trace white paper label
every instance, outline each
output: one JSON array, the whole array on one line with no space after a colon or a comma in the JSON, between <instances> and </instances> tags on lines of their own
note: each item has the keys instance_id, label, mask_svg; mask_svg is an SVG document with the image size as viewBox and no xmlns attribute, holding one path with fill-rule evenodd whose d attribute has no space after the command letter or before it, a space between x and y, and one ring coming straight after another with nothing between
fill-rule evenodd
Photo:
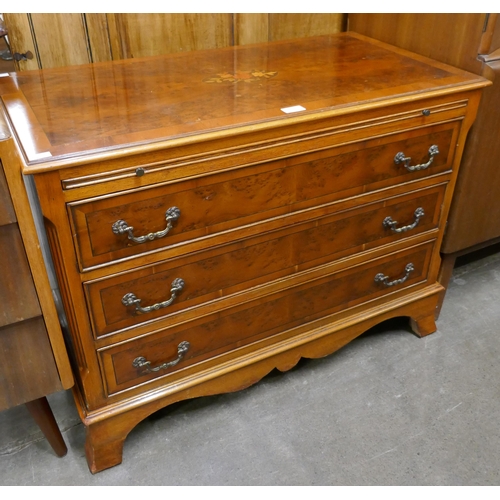
<instances>
[{"instance_id":1,"label":"white paper label","mask_svg":"<svg viewBox=\"0 0 500 500\"><path fill-rule=\"evenodd\" d=\"M285 113L292 113L306 110L307 109L302 106L298 105L294 106L293 106L285 108L281 108L281 112L282 111Z\"/></svg>"}]
</instances>

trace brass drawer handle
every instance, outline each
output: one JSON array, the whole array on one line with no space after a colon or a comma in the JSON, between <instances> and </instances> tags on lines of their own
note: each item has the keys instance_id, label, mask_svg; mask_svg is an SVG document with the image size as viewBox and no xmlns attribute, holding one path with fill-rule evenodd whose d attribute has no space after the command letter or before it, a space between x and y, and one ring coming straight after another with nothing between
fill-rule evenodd
<instances>
[{"instance_id":1,"label":"brass drawer handle","mask_svg":"<svg viewBox=\"0 0 500 500\"><path fill-rule=\"evenodd\" d=\"M414 266L412 263L408 263L405 267L406 273L404 277L392 281L388 281L389 277L384 275L383 273L378 273L375 277L375 282L379 283L383 283L384 285L388 287L404 283L409 277L410 273L414 271Z\"/></svg>"},{"instance_id":2,"label":"brass drawer handle","mask_svg":"<svg viewBox=\"0 0 500 500\"><path fill-rule=\"evenodd\" d=\"M135 310L142 313L146 313L160 309L169 306L175 299L180 291L184 288L185 284L184 280L180 278L176 278L171 284L171 297L167 300L150 306L142 307L138 304L142 301L136 297L134 293L129 293L125 294L122 298L122 303L126 306L135 305Z\"/></svg>"},{"instance_id":3,"label":"brass drawer handle","mask_svg":"<svg viewBox=\"0 0 500 500\"><path fill-rule=\"evenodd\" d=\"M171 207L166 211L165 216L167 222L167 226L164 230L147 234L147 235L135 237L133 233L134 228L129 226L125 220L119 220L113 223L112 228L113 233L119 235L126 233L128 233L128 238L136 243L142 243L163 237L169 233L173 226L171 223L179 219L181 213L179 208L175 207Z\"/></svg>"},{"instance_id":4,"label":"brass drawer handle","mask_svg":"<svg viewBox=\"0 0 500 500\"><path fill-rule=\"evenodd\" d=\"M395 155L394 159L394 163L398 165L403 162L406 169L411 172L416 171L423 170L429 167L432 163L435 155L439 154L439 150L437 145L433 145L429 148L428 153L430 157L427 163L411 166L409 164L411 160L411 157L406 157L403 152L399 152Z\"/></svg>"},{"instance_id":5,"label":"brass drawer handle","mask_svg":"<svg viewBox=\"0 0 500 500\"><path fill-rule=\"evenodd\" d=\"M386 217L383 221L383 227L389 228L393 231L397 233L401 233L413 229L418 225L420 220L425 214L423 208L420 207L415 210L414 215L415 219L413 223L399 228L396 227L398 222L393 220L390 216Z\"/></svg>"},{"instance_id":6,"label":"brass drawer handle","mask_svg":"<svg viewBox=\"0 0 500 500\"><path fill-rule=\"evenodd\" d=\"M154 372L174 366L180 362L188 351L190 347L190 343L187 341L183 341L178 344L177 351L177 358L172 361L163 363L160 365L155 367L151 367L151 362L146 360L147 359L141 356L134 359L132 363L134 368L145 368L149 372Z\"/></svg>"}]
</instances>

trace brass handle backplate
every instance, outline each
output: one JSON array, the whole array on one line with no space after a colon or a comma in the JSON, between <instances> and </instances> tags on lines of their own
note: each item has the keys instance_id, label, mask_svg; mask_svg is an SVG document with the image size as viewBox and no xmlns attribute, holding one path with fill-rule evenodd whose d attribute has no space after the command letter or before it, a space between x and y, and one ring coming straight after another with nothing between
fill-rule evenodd
<instances>
[{"instance_id":1,"label":"brass handle backplate","mask_svg":"<svg viewBox=\"0 0 500 500\"><path fill-rule=\"evenodd\" d=\"M135 310L142 313L146 313L164 308L170 305L175 299L180 291L184 288L185 284L184 280L180 278L175 278L171 284L171 297L164 301L150 306L142 307L140 305L141 299L137 298L134 293L127 293L122 297L122 301L123 305L128 306L135 305Z\"/></svg>"},{"instance_id":2,"label":"brass handle backplate","mask_svg":"<svg viewBox=\"0 0 500 500\"><path fill-rule=\"evenodd\" d=\"M411 172L416 171L423 170L429 167L432 163L435 155L439 154L439 149L437 145L433 145L429 148L428 152L430 159L425 163L412 166L410 165L411 157L407 157L403 152L399 152L395 155L394 159L394 163L397 165L403 163L406 169Z\"/></svg>"},{"instance_id":3,"label":"brass handle backplate","mask_svg":"<svg viewBox=\"0 0 500 500\"><path fill-rule=\"evenodd\" d=\"M385 286L389 287L400 284L404 283L408 279L410 275L414 270L414 266L412 263L408 263L405 267L405 271L406 273L404 277L392 281L388 281L389 277L384 275L383 273L378 273L375 277L375 282L379 283L383 283Z\"/></svg>"},{"instance_id":4,"label":"brass handle backplate","mask_svg":"<svg viewBox=\"0 0 500 500\"><path fill-rule=\"evenodd\" d=\"M177 358L171 361L163 363L155 367L151 367L151 362L146 360L143 356L138 357L133 360L132 365L135 368L143 368L149 372L157 372L164 369L174 366L180 362L188 351L190 347L190 343L187 341L183 341L178 344L177 351Z\"/></svg>"},{"instance_id":5,"label":"brass handle backplate","mask_svg":"<svg viewBox=\"0 0 500 500\"><path fill-rule=\"evenodd\" d=\"M128 223L124 220L118 220L112 224L112 229L113 233L119 235L128 233L128 239L129 239L136 243L142 243L161 238L167 235L173 226L171 223L179 219L181 213L179 208L175 207L170 207L165 214L165 218L167 222L167 226L164 230L156 232L152 232L143 236L134 236L133 234L134 228L128 225Z\"/></svg>"},{"instance_id":6,"label":"brass handle backplate","mask_svg":"<svg viewBox=\"0 0 500 500\"><path fill-rule=\"evenodd\" d=\"M386 217L383 221L383 227L390 228L393 232L400 233L413 229L418 225L420 220L425 214L423 208L420 207L415 210L414 215L415 219L413 223L399 228L396 227L398 222L393 220L390 216Z\"/></svg>"}]
</instances>

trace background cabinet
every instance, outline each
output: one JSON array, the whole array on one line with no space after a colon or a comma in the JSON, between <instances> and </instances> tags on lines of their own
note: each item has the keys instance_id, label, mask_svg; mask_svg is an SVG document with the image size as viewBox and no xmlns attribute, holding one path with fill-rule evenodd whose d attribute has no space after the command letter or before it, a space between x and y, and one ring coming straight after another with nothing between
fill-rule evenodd
<instances>
[{"instance_id":1,"label":"background cabinet","mask_svg":"<svg viewBox=\"0 0 500 500\"><path fill-rule=\"evenodd\" d=\"M483 76L492 81L493 85L484 90L476 121L468 136L446 231L441 250L443 258L440 281L446 287L449 281L457 256L500 242L500 140L500 23L499 14L349 14L349 29L383 41L442 61Z\"/></svg>"},{"instance_id":2,"label":"background cabinet","mask_svg":"<svg viewBox=\"0 0 500 500\"><path fill-rule=\"evenodd\" d=\"M14 53L25 54L30 51L34 58L16 61L16 70L23 70L63 66L164 54L174 52L216 48L285 39L334 33L345 30L346 14L340 14L130 14L11 14L4 14L5 23L8 29L11 48Z\"/></svg>"},{"instance_id":3,"label":"background cabinet","mask_svg":"<svg viewBox=\"0 0 500 500\"><path fill-rule=\"evenodd\" d=\"M19 168L10 168L19 164L16 154L12 152L10 132L2 116L0 116L0 253L2 257L0 264L1 279L0 288L0 411L19 405L25 404L57 454L62 457L66 452L66 447L46 398L51 393L70 388L74 383L54 303L51 297L51 287L46 273L26 192Z\"/></svg>"}]
</instances>

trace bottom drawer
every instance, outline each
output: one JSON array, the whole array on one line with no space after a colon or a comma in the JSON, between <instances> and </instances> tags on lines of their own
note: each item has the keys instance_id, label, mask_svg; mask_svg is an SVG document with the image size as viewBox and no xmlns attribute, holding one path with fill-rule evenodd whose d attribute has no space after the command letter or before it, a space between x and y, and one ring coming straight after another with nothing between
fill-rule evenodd
<instances>
[{"instance_id":1,"label":"bottom drawer","mask_svg":"<svg viewBox=\"0 0 500 500\"><path fill-rule=\"evenodd\" d=\"M101 349L99 353L109 395L139 384L176 373L189 366L249 344L371 300L409 287L426 280L434 242L432 241L355 266L329 274L325 265L325 274L310 280L294 286L269 295L187 323L153 333L146 336Z\"/></svg>"}]
</instances>

